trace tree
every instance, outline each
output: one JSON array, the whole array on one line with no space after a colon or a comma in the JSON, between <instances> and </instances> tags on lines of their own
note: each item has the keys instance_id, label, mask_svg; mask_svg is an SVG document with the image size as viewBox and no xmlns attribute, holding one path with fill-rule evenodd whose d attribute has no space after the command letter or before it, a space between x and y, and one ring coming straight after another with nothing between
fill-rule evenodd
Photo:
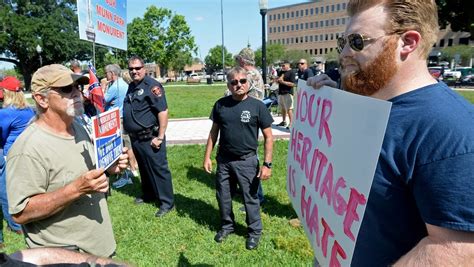
<instances>
[{"instance_id":1,"label":"tree","mask_svg":"<svg viewBox=\"0 0 474 267\"><path fill-rule=\"evenodd\" d=\"M311 59L311 55L301 50L287 50L285 53L284 57L283 55L283 60L290 61L288 62L294 63L298 62L301 59L306 59L306 60L310 65L312 61Z\"/></svg>"},{"instance_id":2,"label":"tree","mask_svg":"<svg viewBox=\"0 0 474 267\"><path fill-rule=\"evenodd\" d=\"M281 44L267 44L266 48L267 52L266 55L266 59L267 65L271 65L274 64L279 61L283 60L285 53L285 46ZM261 69L262 65L262 50L260 47L255 53L256 66L260 67Z\"/></svg>"},{"instance_id":3,"label":"tree","mask_svg":"<svg viewBox=\"0 0 474 267\"><path fill-rule=\"evenodd\" d=\"M466 45L457 45L455 46L447 47L442 49L441 51L442 55L442 60L450 61L454 59L455 55L459 55L461 62L456 62L459 63L463 63L463 65L468 65L470 61L471 58L474 57L474 47Z\"/></svg>"},{"instance_id":4,"label":"tree","mask_svg":"<svg viewBox=\"0 0 474 267\"><path fill-rule=\"evenodd\" d=\"M217 45L209 50L209 52L205 59L206 68L207 68L209 72L213 72L218 70L222 70L224 69L222 65L222 47L221 45ZM230 66L234 65L234 61L231 53L229 53L225 47L224 45L224 61L226 66Z\"/></svg>"},{"instance_id":5,"label":"tree","mask_svg":"<svg viewBox=\"0 0 474 267\"><path fill-rule=\"evenodd\" d=\"M58 0L54 1L42 0L36 1L15 1L15 4L5 2L0 5L0 54L5 55L0 60L15 63L17 71L24 76L26 88L30 87L31 76L34 71L40 67L39 53L35 50L38 44L42 49L41 55L43 65L64 62L74 58L81 60L90 58L91 50L91 44L78 38L78 29L75 0Z\"/></svg>"},{"instance_id":6,"label":"tree","mask_svg":"<svg viewBox=\"0 0 474 267\"><path fill-rule=\"evenodd\" d=\"M470 0L436 0L438 7L439 22L442 28L446 27L447 24L450 24L452 31L465 31L471 33L471 39L474 39L474 16L472 16L472 12L474 9L474 1Z\"/></svg>"},{"instance_id":7,"label":"tree","mask_svg":"<svg viewBox=\"0 0 474 267\"><path fill-rule=\"evenodd\" d=\"M147 62L154 62L160 66L162 74L169 68L180 67L184 63L192 61L192 54L197 52L194 38L191 34L190 29L182 15L173 14L171 10L163 8L159 8L152 6L147 8L143 18L136 18L127 26L128 36L128 54L141 56ZM178 58L179 64L174 62Z\"/></svg>"}]
</instances>

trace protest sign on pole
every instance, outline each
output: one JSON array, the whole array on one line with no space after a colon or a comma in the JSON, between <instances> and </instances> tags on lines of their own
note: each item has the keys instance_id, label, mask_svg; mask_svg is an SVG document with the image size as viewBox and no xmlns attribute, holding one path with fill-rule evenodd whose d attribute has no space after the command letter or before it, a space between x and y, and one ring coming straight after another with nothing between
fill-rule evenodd
<instances>
[{"instance_id":1,"label":"protest sign on pole","mask_svg":"<svg viewBox=\"0 0 474 267\"><path fill-rule=\"evenodd\" d=\"M118 108L115 108L102 113L96 116L92 117L93 134L93 138L95 150L94 152L97 164L97 169L102 168L106 169L112 165L119 157L122 153L122 142L120 113Z\"/></svg>"},{"instance_id":2,"label":"protest sign on pole","mask_svg":"<svg viewBox=\"0 0 474 267\"><path fill-rule=\"evenodd\" d=\"M383 140L391 106L389 102L361 96L328 87L315 90L307 86L305 81L300 81L295 99L294 119L289 144L287 164L287 191L292 204L300 219L318 261L323 266L350 266L357 237L365 210Z\"/></svg>"},{"instance_id":3,"label":"protest sign on pole","mask_svg":"<svg viewBox=\"0 0 474 267\"><path fill-rule=\"evenodd\" d=\"M89 41L124 50L127 50L127 0L77 0L78 19L79 29L79 35L80 39Z\"/></svg>"}]
</instances>

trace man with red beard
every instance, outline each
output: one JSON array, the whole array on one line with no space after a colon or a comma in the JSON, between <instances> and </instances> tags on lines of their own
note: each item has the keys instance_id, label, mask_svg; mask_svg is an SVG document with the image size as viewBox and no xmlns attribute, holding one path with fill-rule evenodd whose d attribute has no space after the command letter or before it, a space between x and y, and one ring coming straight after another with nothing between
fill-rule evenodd
<instances>
[{"instance_id":1,"label":"man with red beard","mask_svg":"<svg viewBox=\"0 0 474 267\"><path fill-rule=\"evenodd\" d=\"M89 78L74 73L63 65L53 64L42 67L33 74L31 87L32 96L36 103L37 117L23 132L12 146L7 158L7 190L10 213L15 221L23 226L27 247L56 247L80 251L103 257L113 256L116 246L105 196L109 186L104 168L96 169L93 144L86 131L74 118L84 112L79 85L88 83ZM124 147L124 154L120 156L119 160L107 170L111 173L119 173L128 166L128 156Z\"/></svg>"},{"instance_id":2,"label":"man with red beard","mask_svg":"<svg viewBox=\"0 0 474 267\"><path fill-rule=\"evenodd\" d=\"M444 84L433 79L427 69L426 58L437 38L438 26L437 7L433 0L394 1L350 0L348 6L350 21L343 37L338 39L338 48L340 55L342 86L347 91L392 102L390 117L364 216L356 243L351 266L472 266L474 259L474 107ZM308 79L307 84L316 88L326 85L337 86L325 74Z\"/></svg>"}]
</instances>

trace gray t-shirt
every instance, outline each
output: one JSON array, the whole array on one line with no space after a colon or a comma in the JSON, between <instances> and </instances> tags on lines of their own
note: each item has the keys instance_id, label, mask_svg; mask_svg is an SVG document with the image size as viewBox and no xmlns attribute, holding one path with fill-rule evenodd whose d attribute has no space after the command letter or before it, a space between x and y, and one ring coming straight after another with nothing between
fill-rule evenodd
<instances>
[{"instance_id":1,"label":"gray t-shirt","mask_svg":"<svg viewBox=\"0 0 474 267\"><path fill-rule=\"evenodd\" d=\"M21 134L13 145L7 157L7 189L9 204L9 212L15 215L23 210L33 195L56 191L68 184L87 171L95 168L95 159L93 155L93 145L88 135L81 125L74 122L73 126L75 133L75 137L64 137L53 133L37 124L33 123ZM53 247L76 246L82 251L99 256L108 257L115 251L116 246L107 205L104 193L94 193L84 195L59 212L47 218L23 225L26 235L26 242L29 247L40 247L49 246Z\"/></svg>"}]
</instances>

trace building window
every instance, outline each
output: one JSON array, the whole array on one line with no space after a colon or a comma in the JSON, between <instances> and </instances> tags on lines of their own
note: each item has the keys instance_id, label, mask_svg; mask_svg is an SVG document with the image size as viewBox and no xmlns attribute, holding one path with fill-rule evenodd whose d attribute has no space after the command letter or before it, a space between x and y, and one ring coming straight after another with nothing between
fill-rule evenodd
<instances>
[{"instance_id":1,"label":"building window","mask_svg":"<svg viewBox=\"0 0 474 267\"><path fill-rule=\"evenodd\" d=\"M324 50L325 52L323 53L327 54L328 52L328 48L325 48Z\"/></svg>"},{"instance_id":2,"label":"building window","mask_svg":"<svg viewBox=\"0 0 474 267\"><path fill-rule=\"evenodd\" d=\"M289 19L290 17L290 13L288 11L286 14L286 18Z\"/></svg>"},{"instance_id":3,"label":"building window","mask_svg":"<svg viewBox=\"0 0 474 267\"><path fill-rule=\"evenodd\" d=\"M313 55L313 49L308 50L310 51L310 55Z\"/></svg>"},{"instance_id":4,"label":"building window","mask_svg":"<svg viewBox=\"0 0 474 267\"><path fill-rule=\"evenodd\" d=\"M326 13L329 13L329 6L330 5L326 6Z\"/></svg>"},{"instance_id":5,"label":"building window","mask_svg":"<svg viewBox=\"0 0 474 267\"><path fill-rule=\"evenodd\" d=\"M308 9L305 10L305 15L308 16Z\"/></svg>"},{"instance_id":6,"label":"building window","mask_svg":"<svg viewBox=\"0 0 474 267\"><path fill-rule=\"evenodd\" d=\"M292 11L291 14L291 18L294 18L294 11Z\"/></svg>"},{"instance_id":7,"label":"building window","mask_svg":"<svg viewBox=\"0 0 474 267\"><path fill-rule=\"evenodd\" d=\"M291 31L294 31L294 25L291 25Z\"/></svg>"},{"instance_id":8,"label":"building window","mask_svg":"<svg viewBox=\"0 0 474 267\"><path fill-rule=\"evenodd\" d=\"M334 12L335 10L335 5L331 5L331 12Z\"/></svg>"},{"instance_id":9,"label":"building window","mask_svg":"<svg viewBox=\"0 0 474 267\"><path fill-rule=\"evenodd\" d=\"M323 14L324 12L324 7L320 7L320 13Z\"/></svg>"},{"instance_id":10,"label":"building window","mask_svg":"<svg viewBox=\"0 0 474 267\"><path fill-rule=\"evenodd\" d=\"M307 49L303 50L306 52L304 53L308 53L308 50Z\"/></svg>"},{"instance_id":11,"label":"building window","mask_svg":"<svg viewBox=\"0 0 474 267\"><path fill-rule=\"evenodd\" d=\"M448 40L448 47L453 46L453 39L451 38L449 39Z\"/></svg>"},{"instance_id":12,"label":"building window","mask_svg":"<svg viewBox=\"0 0 474 267\"><path fill-rule=\"evenodd\" d=\"M459 45L468 45L469 43L469 38L460 38L459 41Z\"/></svg>"},{"instance_id":13,"label":"building window","mask_svg":"<svg viewBox=\"0 0 474 267\"><path fill-rule=\"evenodd\" d=\"M347 9L346 8L346 3L343 3L342 6L343 10Z\"/></svg>"},{"instance_id":14,"label":"building window","mask_svg":"<svg viewBox=\"0 0 474 267\"><path fill-rule=\"evenodd\" d=\"M295 43L298 43L299 40L297 36L295 39Z\"/></svg>"},{"instance_id":15,"label":"building window","mask_svg":"<svg viewBox=\"0 0 474 267\"><path fill-rule=\"evenodd\" d=\"M441 38L439 46L442 47L444 47L445 41L446 40L442 39Z\"/></svg>"},{"instance_id":16,"label":"building window","mask_svg":"<svg viewBox=\"0 0 474 267\"><path fill-rule=\"evenodd\" d=\"M309 23L305 23L305 29L309 29L309 25L308 27Z\"/></svg>"},{"instance_id":17,"label":"building window","mask_svg":"<svg viewBox=\"0 0 474 267\"><path fill-rule=\"evenodd\" d=\"M278 26L278 33L280 33L281 29L280 30L280 26Z\"/></svg>"},{"instance_id":18,"label":"building window","mask_svg":"<svg viewBox=\"0 0 474 267\"><path fill-rule=\"evenodd\" d=\"M320 34L320 41L321 41L325 40L324 39L323 40L324 36L323 34Z\"/></svg>"},{"instance_id":19,"label":"building window","mask_svg":"<svg viewBox=\"0 0 474 267\"><path fill-rule=\"evenodd\" d=\"M304 26L302 22L300 25L300 30L303 30L304 28Z\"/></svg>"},{"instance_id":20,"label":"building window","mask_svg":"<svg viewBox=\"0 0 474 267\"><path fill-rule=\"evenodd\" d=\"M344 26L345 22L345 18L340 19L342 20L342 23Z\"/></svg>"},{"instance_id":21,"label":"building window","mask_svg":"<svg viewBox=\"0 0 474 267\"><path fill-rule=\"evenodd\" d=\"M297 27L295 28L297 32L299 29L299 24L294 25Z\"/></svg>"},{"instance_id":22,"label":"building window","mask_svg":"<svg viewBox=\"0 0 474 267\"><path fill-rule=\"evenodd\" d=\"M286 27L286 31L288 32L290 28L290 26L288 24Z\"/></svg>"},{"instance_id":23,"label":"building window","mask_svg":"<svg viewBox=\"0 0 474 267\"><path fill-rule=\"evenodd\" d=\"M300 43L303 43L303 37L300 37Z\"/></svg>"},{"instance_id":24,"label":"building window","mask_svg":"<svg viewBox=\"0 0 474 267\"><path fill-rule=\"evenodd\" d=\"M298 17L299 16L299 12L300 11L296 10L296 16L294 17Z\"/></svg>"},{"instance_id":25,"label":"building window","mask_svg":"<svg viewBox=\"0 0 474 267\"><path fill-rule=\"evenodd\" d=\"M340 25L340 19L338 17L336 20L336 25Z\"/></svg>"},{"instance_id":26,"label":"building window","mask_svg":"<svg viewBox=\"0 0 474 267\"><path fill-rule=\"evenodd\" d=\"M329 25L329 20L326 20L325 22L325 26L328 27Z\"/></svg>"},{"instance_id":27,"label":"building window","mask_svg":"<svg viewBox=\"0 0 474 267\"><path fill-rule=\"evenodd\" d=\"M310 10L310 14L311 16L314 15L314 10L312 7Z\"/></svg>"},{"instance_id":28,"label":"building window","mask_svg":"<svg viewBox=\"0 0 474 267\"><path fill-rule=\"evenodd\" d=\"M332 46L330 49L330 52L334 51L333 50Z\"/></svg>"},{"instance_id":29,"label":"building window","mask_svg":"<svg viewBox=\"0 0 474 267\"><path fill-rule=\"evenodd\" d=\"M285 44L285 39L282 39L282 44Z\"/></svg>"},{"instance_id":30,"label":"building window","mask_svg":"<svg viewBox=\"0 0 474 267\"><path fill-rule=\"evenodd\" d=\"M320 54L324 53L322 52L322 48L319 49L319 54Z\"/></svg>"},{"instance_id":31,"label":"building window","mask_svg":"<svg viewBox=\"0 0 474 267\"><path fill-rule=\"evenodd\" d=\"M339 37L339 33L335 33L337 34L335 36L337 40Z\"/></svg>"},{"instance_id":32,"label":"building window","mask_svg":"<svg viewBox=\"0 0 474 267\"><path fill-rule=\"evenodd\" d=\"M282 13L281 16L282 19L285 19L285 13Z\"/></svg>"},{"instance_id":33,"label":"building window","mask_svg":"<svg viewBox=\"0 0 474 267\"><path fill-rule=\"evenodd\" d=\"M334 26L334 19L331 19L331 26Z\"/></svg>"},{"instance_id":34,"label":"building window","mask_svg":"<svg viewBox=\"0 0 474 267\"><path fill-rule=\"evenodd\" d=\"M329 35L327 34L325 34L325 41L328 41Z\"/></svg>"},{"instance_id":35,"label":"building window","mask_svg":"<svg viewBox=\"0 0 474 267\"><path fill-rule=\"evenodd\" d=\"M330 40L334 40L334 35L335 34L331 33L330 38Z\"/></svg>"},{"instance_id":36,"label":"building window","mask_svg":"<svg viewBox=\"0 0 474 267\"><path fill-rule=\"evenodd\" d=\"M319 14L319 8L317 6L315 9L315 14Z\"/></svg>"},{"instance_id":37,"label":"building window","mask_svg":"<svg viewBox=\"0 0 474 267\"><path fill-rule=\"evenodd\" d=\"M310 22L310 28L313 29L314 27L314 23L312 22Z\"/></svg>"},{"instance_id":38,"label":"building window","mask_svg":"<svg viewBox=\"0 0 474 267\"><path fill-rule=\"evenodd\" d=\"M324 21L320 21L320 27L324 27Z\"/></svg>"},{"instance_id":39,"label":"building window","mask_svg":"<svg viewBox=\"0 0 474 267\"><path fill-rule=\"evenodd\" d=\"M318 56L318 50L316 49L314 51L316 56L317 54Z\"/></svg>"},{"instance_id":40,"label":"building window","mask_svg":"<svg viewBox=\"0 0 474 267\"><path fill-rule=\"evenodd\" d=\"M269 28L269 33L272 33L272 27Z\"/></svg>"},{"instance_id":41,"label":"building window","mask_svg":"<svg viewBox=\"0 0 474 267\"><path fill-rule=\"evenodd\" d=\"M311 35L309 39L311 39L308 41L313 42L313 35Z\"/></svg>"},{"instance_id":42,"label":"building window","mask_svg":"<svg viewBox=\"0 0 474 267\"><path fill-rule=\"evenodd\" d=\"M309 42L308 41L308 36L305 36L305 43Z\"/></svg>"},{"instance_id":43,"label":"building window","mask_svg":"<svg viewBox=\"0 0 474 267\"><path fill-rule=\"evenodd\" d=\"M295 43L294 42L294 38L292 36L291 40L291 44Z\"/></svg>"},{"instance_id":44,"label":"building window","mask_svg":"<svg viewBox=\"0 0 474 267\"><path fill-rule=\"evenodd\" d=\"M337 9L336 7L337 11L340 11L340 7L341 7L339 3L337 5Z\"/></svg>"},{"instance_id":45,"label":"building window","mask_svg":"<svg viewBox=\"0 0 474 267\"><path fill-rule=\"evenodd\" d=\"M282 32L285 32L285 26L280 27L282 28Z\"/></svg>"},{"instance_id":46,"label":"building window","mask_svg":"<svg viewBox=\"0 0 474 267\"><path fill-rule=\"evenodd\" d=\"M287 38L286 41L287 44L291 43L290 42L290 38Z\"/></svg>"},{"instance_id":47,"label":"building window","mask_svg":"<svg viewBox=\"0 0 474 267\"><path fill-rule=\"evenodd\" d=\"M319 26L319 22L317 20L315 23L314 21L315 27L316 28L320 27Z\"/></svg>"},{"instance_id":48,"label":"building window","mask_svg":"<svg viewBox=\"0 0 474 267\"><path fill-rule=\"evenodd\" d=\"M314 36L315 42L318 42L318 35L316 35Z\"/></svg>"},{"instance_id":49,"label":"building window","mask_svg":"<svg viewBox=\"0 0 474 267\"><path fill-rule=\"evenodd\" d=\"M278 20L280 20L280 14L276 15L278 16Z\"/></svg>"}]
</instances>

